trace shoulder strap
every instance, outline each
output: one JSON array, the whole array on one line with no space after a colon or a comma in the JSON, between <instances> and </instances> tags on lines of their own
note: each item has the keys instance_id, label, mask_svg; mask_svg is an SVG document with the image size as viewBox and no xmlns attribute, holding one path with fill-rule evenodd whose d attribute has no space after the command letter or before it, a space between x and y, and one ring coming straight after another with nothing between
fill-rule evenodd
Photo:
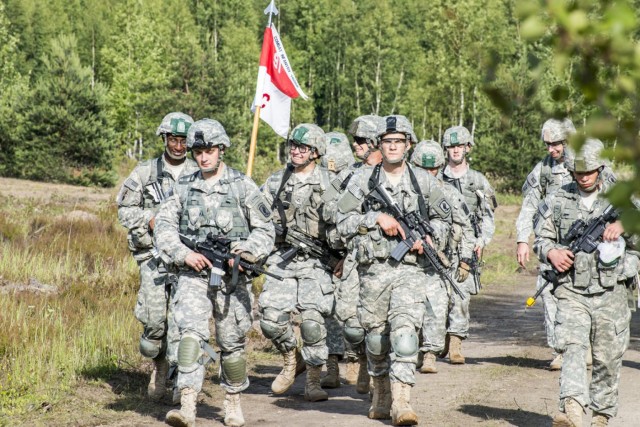
<instances>
[{"instance_id":1,"label":"shoulder strap","mask_svg":"<svg viewBox=\"0 0 640 427\"><path fill-rule=\"evenodd\" d=\"M286 235L287 227L286 215L285 215L283 203L280 199L280 195L284 189L287 182L290 178L293 172L293 165L288 164L283 174L280 185L274 197L272 205L272 210L275 208L278 212L280 219L280 224L283 230L283 235Z\"/></svg>"},{"instance_id":2,"label":"shoulder strap","mask_svg":"<svg viewBox=\"0 0 640 427\"><path fill-rule=\"evenodd\" d=\"M421 190L414 172L413 171L411 166L408 163L407 165L409 172L411 182L414 189L418 196L418 201L420 213L423 218L428 219L428 213L425 200Z\"/></svg>"}]
</instances>

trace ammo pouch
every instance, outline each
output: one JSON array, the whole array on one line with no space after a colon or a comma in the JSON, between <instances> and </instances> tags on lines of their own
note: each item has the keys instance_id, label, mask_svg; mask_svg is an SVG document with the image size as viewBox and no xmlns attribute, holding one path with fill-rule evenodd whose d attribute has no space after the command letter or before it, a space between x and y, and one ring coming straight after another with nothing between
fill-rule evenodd
<instances>
[{"instance_id":1,"label":"ammo pouch","mask_svg":"<svg viewBox=\"0 0 640 427\"><path fill-rule=\"evenodd\" d=\"M153 239L151 235L147 229L140 227L130 230L127 236L128 247L131 252L138 252L146 250L153 248Z\"/></svg>"},{"instance_id":2,"label":"ammo pouch","mask_svg":"<svg viewBox=\"0 0 640 427\"><path fill-rule=\"evenodd\" d=\"M355 246L357 249L356 261L361 264L371 264L375 258L384 259L389 257L391 248L390 247L390 243L382 234L381 229L377 226L366 234L354 236Z\"/></svg>"},{"instance_id":3,"label":"ammo pouch","mask_svg":"<svg viewBox=\"0 0 640 427\"><path fill-rule=\"evenodd\" d=\"M586 254L581 252L575 255L574 263L573 267L574 267L572 274L573 274L573 282L572 287L580 289L585 289L589 286L592 279L591 270L591 261L594 257L590 254ZM609 287L604 284L601 285L604 287Z\"/></svg>"}]
</instances>

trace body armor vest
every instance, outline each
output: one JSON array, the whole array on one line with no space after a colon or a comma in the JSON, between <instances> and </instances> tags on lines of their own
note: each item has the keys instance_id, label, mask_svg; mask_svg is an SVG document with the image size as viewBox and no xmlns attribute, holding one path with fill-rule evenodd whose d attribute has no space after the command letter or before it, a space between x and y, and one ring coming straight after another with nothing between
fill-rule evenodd
<instances>
[{"instance_id":1,"label":"body armor vest","mask_svg":"<svg viewBox=\"0 0 640 427\"><path fill-rule=\"evenodd\" d=\"M221 235L235 241L248 239L250 231L243 209L245 205L246 192L242 181L244 176L234 169L228 168L228 177L220 179L216 185L224 187L227 193L217 193L207 194L202 188L194 187L193 182L202 182L200 171L194 174L181 179L180 184L187 184L186 196L182 203L182 211L179 224L179 232L198 241L204 241L210 232L215 236ZM205 205L205 197L213 197L221 201L214 209Z\"/></svg>"}]
</instances>

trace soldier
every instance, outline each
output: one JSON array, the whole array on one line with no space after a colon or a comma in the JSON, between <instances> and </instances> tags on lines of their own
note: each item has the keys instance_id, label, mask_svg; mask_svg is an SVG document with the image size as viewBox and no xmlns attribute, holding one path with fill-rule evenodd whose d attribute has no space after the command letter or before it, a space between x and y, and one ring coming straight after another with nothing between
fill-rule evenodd
<instances>
[{"instance_id":1,"label":"soldier","mask_svg":"<svg viewBox=\"0 0 640 427\"><path fill-rule=\"evenodd\" d=\"M474 248L476 264L481 262L483 249L491 240L495 230L494 219L494 210L497 206L494 190L482 173L470 168L466 158L474 143L468 130L462 126L455 126L446 130L443 139L443 145L446 149L448 162L441 174L444 181L451 184L461 193L466 204L469 208L476 238ZM465 364L465 359L462 353L462 341L468 337L469 325L469 311L470 295L477 294L479 286L473 276L469 276L460 288L465 295L465 299L461 299L458 295L453 294L448 319L449 323L444 351L442 357L448 352L450 363L455 364Z\"/></svg>"},{"instance_id":2,"label":"soldier","mask_svg":"<svg viewBox=\"0 0 640 427\"><path fill-rule=\"evenodd\" d=\"M321 388L336 388L340 386L339 367L338 362L343 359L345 352L345 344L341 326L336 316L334 304L334 310L331 316L325 319L325 323L327 331L327 337L328 357L326 366L327 368L327 375L321 379ZM346 135L340 132L330 132L325 135L327 140L326 153L320 159L320 165L324 168L328 170L331 178L354 163L354 159ZM339 241L334 240L333 248L344 253L344 248ZM331 234L335 234L335 226L333 225L327 229L327 235ZM340 280L335 274L332 277L335 287ZM331 243L328 238L328 243Z\"/></svg>"},{"instance_id":3,"label":"soldier","mask_svg":"<svg viewBox=\"0 0 640 427\"><path fill-rule=\"evenodd\" d=\"M572 122L568 119L563 120L549 119L542 126L541 137L549 154L533 168L527 177L522 189L523 199L522 207L516 223L517 237L517 261L522 268L526 268L526 263L529 259L529 238L532 233L534 217L540 204L547 195L553 194L564 185L574 181L572 176L565 166L565 151L570 135L576 132ZM555 298L547 287L541 295L545 314L545 326L549 348L555 348L555 317L557 309ZM562 365L562 355L554 352L553 358L549 366L550 370L559 370ZM541 262L537 282L538 290L545 282L542 273L550 267Z\"/></svg>"},{"instance_id":4,"label":"soldier","mask_svg":"<svg viewBox=\"0 0 640 427\"><path fill-rule=\"evenodd\" d=\"M373 378L374 388L371 407L367 416L373 419L392 419L393 425L413 425L418 423L417 415L410 406L410 391L415 382L415 370L419 349L417 330L421 327L425 309L425 294L423 282L427 280L424 268L426 263L422 242L431 245L443 239L451 217L451 207L446 201L434 178L423 170L413 168L405 160L411 144L418 141L408 120L405 116L388 116L377 135L383 161L374 167L359 168L354 174L338 202L338 230L343 238L350 239L357 235L355 253L361 284L357 318L366 331L365 341L369 372ZM431 236L420 236L410 248L400 242L408 251L396 261L391 255L393 249L398 247L398 238L405 240L405 232L395 216L390 215L392 202L402 213L429 219L436 232ZM381 193L389 195L388 204L379 200Z\"/></svg>"},{"instance_id":5,"label":"soldier","mask_svg":"<svg viewBox=\"0 0 640 427\"><path fill-rule=\"evenodd\" d=\"M423 357L422 365L418 364L421 373L437 373L436 356L444 350L449 299L451 290L447 289L448 284L432 271L429 276L432 280L425 281L426 289L426 301L425 314L422 326L422 338L421 353ZM475 238L469 216L470 212L460 193L452 186L438 179L440 187L452 208L452 214L455 218L448 239L444 240L438 250L443 252L460 260L456 267L456 280L463 283L468 277L471 267L471 259ZM415 148L411 158L411 162L436 177L444 163L444 156L442 148L436 141L420 141Z\"/></svg>"},{"instance_id":6,"label":"soldier","mask_svg":"<svg viewBox=\"0 0 640 427\"><path fill-rule=\"evenodd\" d=\"M360 283L352 245L348 250L340 237L329 234L329 242L347 251L346 256L341 266L340 277L334 277L336 284L336 314L343 327L343 333L346 343L346 350L347 366L345 378L347 384L356 384L356 393L365 394L369 392L370 377L367 370L367 362L364 342L365 334L364 328L359 323L356 310L360 288ZM339 195L347 186L355 171L364 165L374 165L380 163L382 159L381 153L377 148L377 132L384 122L380 116L366 115L356 118L349 128L349 132L352 136L354 141L352 145L360 162L352 164L338 173L331 181L331 185L324 195L325 207L325 215L331 218L331 222L335 223L337 210L336 205Z\"/></svg>"},{"instance_id":7,"label":"soldier","mask_svg":"<svg viewBox=\"0 0 640 427\"><path fill-rule=\"evenodd\" d=\"M162 206L157 218L156 239L163 261L180 270L177 290L174 297L175 319L180 335L178 354L178 373L177 384L181 393L181 409L168 412L165 422L174 426L195 426L197 395L204 381L206 353L211 351L207 343L210 336L209 321L213 314L216 324L216 341L221 350L220 383L226 393L224 404L225 414L224 423L228 426L243 426L244 420L240 404L240 393L249 386L245 354L246 334L252 323L252 305L251 280L242 273L241 267L233 268L237 259L253 263L269 254L273 247L275 234L268 205L254 182L240 172L227 166L223 161L225 149L231 146L230 140L221 124L212 119L203 119L194 123L187 136L187 144L200 169L197 173L179 179L174 193ZM226 274L218 269L212 269L212 262L202 254L193 251L182 242L180 234L200 243L206 239L230 239L229 249L237 257L228 261L229 270L234 274ZM217 283L213 280L223 275ZM222 244L226 244L225 240L217 240Z\"/></svg>"},{"instance_id":8,"label":"soldier","mask_svg":"<svg viewBox=\"0 0 640 427\"><path fill-rule=\"evenodd\" d=\"M140 285L134 314L144 327L140 342L140 351L143 356L152 358L154 365L147 391L150 398L156 401L161 399L165 393L165 383L170 363L176 364L170 343L176 339L167 336L172 333L172 316L167 313L171 282L175 282L175 276L167 274L165 267L159 259L153 244L153 235L156 215L161 202L172 194L174 183L182 176L190 174L197 170L197 166L193 160L186 158L187 151L185 139L189 128L193 123L193 119L187 115L176 111L165 115L155 134L162 137L165 149L160 157L142 162L134 169L124 183L117 197L118 217L121 224L128 229L128 242L129 248L140 269Z\"/></svg>"},{"instance_id":9,"label":"soldier","mask_svg":"<svg viewBox=\"0 0 640 427\"><path fill-rule=\"evenodd\" d=\"M323 156L326 150L326 136L321 128L313 124L300 124L294 128L289 137L290 162L285 169L277 172L268 178L263 188L265 197L276 212L274 216L277 234L276 250L268 259L269 271L285 278L281 283L267 277L259 301L259 310L262 315L260 326L265 337L270 339L283 356L285 365L272 384L273 394L282 394L292 386L296 376L306 369L307 373L304 397L311 402L328 400L328 395L320 386L320 373L328 358L326 319L332 316L334 306L333 285L328 260L324 257L330 252L325 240L327 225L322 216L322 195L329 185L329 175L326 169L316 165L316 160ZM292 328L291 315L296 310L301 316L300 334L302 339L302 359L297 350L297 341Z\"/></svg>"},{"instance_id":10,"label":"soldier","mask_svg":"<svg viewBox=\"0 0 640 427\"><path fill-rule=\"evenodd\" d=\"M550 264L558 274L557 287L554 292L557 302L555 337L556 350L564 356L560 377L560 413L553 418L553 426L582 426L582 415L586 406L594 410L590 426L605 426L617 412L617 399L622 357L629 343L629 323L631 314L627 304L625 281L637 275L639 262L637 257L625 249L629 242L619 221L608 221L602 235L603 242L591 254L579 249L573 252L567 248L574 241L568 234L577 220L588 221L606 217L610 204L602 196L609 185L602 173L605 165L600 156L603 145L600 140L588 139L576 156L565 160L567 169L572 172L575 180L546 198L539 211L534 250L541 262ZM590 344L593 352L593 374L590 384L584 359Z\"/></svg>"}]
</instances>

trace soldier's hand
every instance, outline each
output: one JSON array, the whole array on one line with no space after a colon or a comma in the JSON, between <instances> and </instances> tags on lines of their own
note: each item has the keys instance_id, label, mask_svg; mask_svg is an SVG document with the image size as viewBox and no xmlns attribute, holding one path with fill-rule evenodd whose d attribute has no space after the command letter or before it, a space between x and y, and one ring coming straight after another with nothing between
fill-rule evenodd
<instances>
[{"instance_id":1,"label":"soldier's hand","mask_svg":"<svg viewBox=\"0 0 640 427\"><path fill-rule=\"evenodd\" d=\"M550 263L555 267L557 271L561 273L566 271L570 269L573 264L574 260L574 254L567 249L553 249L548 252L547 257Z\"/></svg>"},{"instance_id":2,"label":"soldier's hand","mask_svg":"<svg viewBox=\"0 0 640 427\"><path fill-rule=\"evenodd\" d=\"M376 222L381 228L387 236L395 237L399 234L403 240L406 238L404 231L399 223L396 219L389 215L382 212L378 217Z\"/></svg>"},{"instance_id":3,"label":"soldier's hand","mask_svg":"<svg viewBox=\"0 0 640 427\"><path fill-rule=\"evenodd\" d=\"M152 217L150 221L148 222L148 226L150 231L153 231L155 226L155 217Z\"/></svg>"},{"instance_id":4,"label":"soldier's hand","mask_svg":"<svg viewBox=\"0 0 640 427\"><path fill-rule=\"evenodd\" d=\"M228 266L232 269L234 268L235 262L235 258L232 258L228 260ZM238 265L238 269L240 272L244 272L244 270L242 266L240 265Z\"/></svg>"},{"instance_id":5,"label":"soldier's hand","mask_svg":"<svg viewBox=\"0 0 640 427\"><path fill-rule=\"evenodd\" d=\"M619 220L607 225L603 234L603 241L614 241L618 239L622 235L624 231L621 221Z\"/></svg>"},{"instance_id":6,"label":"soldier's hand","mask_svg":"<svg viewBox=\"0 0 640 427\"><path fill-rule=\"evenodd\" d=\"M423 244L422 240L416 240L413 245L410 251L417 251L418 254L423 254L424 252Z\"/></svg>"},{"instance_id":7,"label":"soldier's hand","mask_svg":"<svg viewBox=\"0 0 640 427\"><path fill-rule=\"evenodd\" d=\"M466 262L461 260L458 267L456 276L456 280L460 283L464 282L468 277L469 275L470 269L470 265Z\"/></svg>"},{"instance_id":8,"label":"soldier's hand","mask_svg":"<svg viewBox=\"0 0 640 427\"><path fill-rule=\"evenodd\" d=\"M526 263L529 262L529 247L528 243L524 242L520 242L518 243L517 244L517 251L516 249L517 261L518 263L521 267L526 268Z\"/></svg>"},{"instance_id":9,"label":"soldier's hand","mask_svg":"<svg viewBox=\"0 0 640 427\"><path fill-rule=\"evenodd\" d=\"M476 245L473 250L476 254L479 260L480 259L482 258L482 254L483 246L477 245Z\"/></svg>"},{"instance_id":10,"label":"soldier's hand","mask_svg":"<svg viewBox=\"0 0 640 427\"><path fill-rule=\"evenodd\" d=\"M346 258L341 258L343 259L340 259L334 268L333 273L338 279L342 278L344 265L345 261Z\"/></svg>"},{"instance_id":11,"label":"soldier's hand","mask_svg":"<svg viewBox=\"0 0 640 427\"><path fill-rule=\"evenodd\" d=\"M196 271L199 272L206 268L211 268L213 267L210 261L203 255L199 253L195 252L190 252L185 259L185 264L187 265Z\"/></svg>"}]
</instances>

